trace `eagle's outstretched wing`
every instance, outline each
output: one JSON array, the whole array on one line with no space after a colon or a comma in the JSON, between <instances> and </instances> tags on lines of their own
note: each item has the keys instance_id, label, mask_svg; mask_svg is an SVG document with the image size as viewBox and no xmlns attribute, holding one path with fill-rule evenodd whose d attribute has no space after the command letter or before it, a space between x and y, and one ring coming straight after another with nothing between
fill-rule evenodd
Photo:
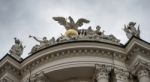
<instances>
[{"instance_id":1,"label":"eagle's outstretched wing","mask_svg":"<svg viewBox=\"0 0 150 82\"><path fill-rule=\"evenodd\" d=\"M86 19L81 18L79 19L78 20L76 23L77 26L80 27L84 24L82 23L89 23L90 21Z\"/></svg>"},{"instance_id":2,"label":"eagle's outstretched wing","mask_svg":"<svg viewBox=\"0 0 150 82\"><path fill-rule=\"evenodd\" d=\"M138 32L138 37L140 37L140 25L138 25L137 34Z\"/></svg>"},{"instance_id":3,"label":"eagle's outstretched wing","mask_svg":"<svg viewBox=\"0 0 150 82\"><path fill-rule=\"evenodd\" d=\"M53 17L53 18L56 22L57 20L59 24L65 26L66 26L66 22L67 22L65 18L63 17Z\"/></svg>"},{"instance_id":4,"label":"eagle's outstretched wing","mask_svg":"<svg viewBox=\"0 0 150 82\"><path fill-rule=\"evenodd\" d=\"M126 26L125 24L123 29L126 33L130 33Z\"/></svg>"}]
</instances>

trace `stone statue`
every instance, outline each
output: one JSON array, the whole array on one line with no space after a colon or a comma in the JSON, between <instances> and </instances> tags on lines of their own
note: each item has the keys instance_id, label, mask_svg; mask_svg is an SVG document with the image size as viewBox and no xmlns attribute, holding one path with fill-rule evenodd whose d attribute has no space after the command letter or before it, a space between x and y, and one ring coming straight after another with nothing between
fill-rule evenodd
<instances>
[{"instance_id":1,"label":"stone statue","mask_svg":"<svg viewBox=\"0 0 150 82\"><path fill-rule=\"evenodd\" d=\"M87 33L87 37L90 39L94 38L96 36L96 32L93 30L91 26L89 28L88 26Z\"/></svg>"},{"instance_id":2,"label":"stone statue","mask_svg":"<svg viewBox=\"0 0 150 82\"><path fill-rule=\"evenodd\" d=\"M50 45L54 44L56 41L54 37L53 37L49 40L50 44Z\"/></svg>"},{"instance_id":3,"label":"stone statue","mask_svg":"<svg viewBox=\"0 0 150 82\"><path fill-rule=\"evenodd\" d=\"M119 43L121 41L115 37L115 36L111 34L109 35L108 36L108 40L112 40L111 41Z\"/></svg>"},{"instance_id":4,"label":"stone statue","mask_svg":"<svg viewBox=\"0 0 150 82\"><path fill-rule=\"evenodd\" d=\"M140 32L139 25L137 29L135 27L136 23L134 22L128 22L130 23L126 26L127 25L124 25L124 29L123 29L126 33L127 38L129 39L133 36L140 37Z\"/></svg>"},{"instance_id":5,"label":"stone statue","mask_svg":"<svg viewBox=\"0 0 150 82\"><path fill-rule=\"evenodd\" d=\"M100 31L101 27L100 26L96 26L96 31L95 31L97 35L101 35L103 33L101 32Z\"/></svg>"},{"instance_id":6,"label":"stone statue","mask_svg":"<svg viewBox=\"0 0 150 82\"><path fill-rule=\"evenodd\" d=\"M105 36L104 32L105 33L104 29L101 33L100 38L104 38Z\"/></svg>"},{"instance_id":7,"label":"stone statue","mask_svg":"<svg viewBox=\"0 0 150 82\"><path fill-rule=\"evenodd\" d=\"M19 39L15 38L14 37L15 43L11 48L9 51L10 55L12 55L16 56L21 57L21 56L23 52L23 49L26 47L23 47L22 43Z\"/></svg>"},{"instance_id":8,"label":"stone statue","mask_svg":"<svg viewBox=\"0 0 150 82\"><path fill-rule=\"evenodd\" d=\"M32 48L30 53L28 54L31 54L37 51L41 48L44 48L53 44L55 44L56 41L54 37L53 37L49 40L48 41L46 37L42 37L44 38L41 40L34 36L29 35L29 38L31 38L31 37L40 43L40 45L36 45L32 47L34 48Z\"/></svg>"},{"instance_id":9,"label":"stone statue","mask_svg":"<svg viewBox=\"0 0 150 82\"><path fill-rule=\"evenodd\" d=\"M68 17L69 21L69 22L63 17L53 17L53 18L56 22L57 20L59 24L64 26L66 30L73 29L77 30L79 28L77 27L81 27L83 24L84 23L89 23L90 21L86 19L80 18L81 19L77 19L79 20L75 23L71 16Z\"/></svg>"},{"instance_id":10,"label":"stone statue","mask_svg":"<svg viewBox=\"0 0 150 82\"><path fill-rule=\"evenodd\" d=\"M31 37L36 40L36 41L40 43L40 45L38 46L43 47L48 46L50 43L48 39L47 41L47 37L43 37L43 39L41 40L34 36L29 35L29 38L31 38Z\"/></svg>"},{"instance_id":11,"label":"stone statue","mask_svg":"<svg viewBox=\"0 0 150 82\"><path fill-rule=\"evenodd\" d=\"M90 21L86 19L81 18L77 20L79 21L75 22L74 21L71 16L68 17L69 21L69 22L63 17L53 17L53 18L56 22L57 20L59 24L64 26L67 31L65 33L66 36L70 38L74 38L74 37L78 36L78 27L80 27L84 24L82 23L89 23Z\"/></svg>"},{"instance_id":12,"label":"stone statue","mask_svg":"<svg viewBox=\"0 0 150 82\"><path fill-rule=\"evenodd\" d=\"M62 36L58 37L59 38L55 41L60 42L68 41L70 38L67 37L62 34L60 35Z\"/></svg>"},{"instance_id":13,"label":"stone statue","mask_svg":"<svg viewBox=\"0 0 150 82\"><path fill-rule=\"evenodd\" d=\"M34 52L38 51L39 49L44 48L52 44L51 43L54 43L54 41L55 39L53 38L53 40L50 40L51 41L47 40L47 38L46 37L43 37L43 39L42 40L38 39L37 37L29 35L29 38L32 38L34 39L41 44L40 45L35 45L35 46L33 46L33 48L31 49L31 52L29 54L35 53ZM53 42L52 42L53 41Z\"/></svg>"},{"instance_id":14,"label":"stone statue","mask_svg":"<svg viewBox=\"0 0 150 82\"><path fill-rule=\"evenodd\" d=\"M30 53L28 54L31 54L39 50L40 49L40 45L37 45L33 46Z\"/></svg>"}]
</instances>

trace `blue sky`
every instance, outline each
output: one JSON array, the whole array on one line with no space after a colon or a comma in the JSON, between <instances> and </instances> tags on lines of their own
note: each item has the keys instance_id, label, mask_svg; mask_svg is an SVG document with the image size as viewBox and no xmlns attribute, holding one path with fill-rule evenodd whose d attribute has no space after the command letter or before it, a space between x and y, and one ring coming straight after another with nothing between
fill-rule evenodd
<instances>
[{"instance_id":1,"label":"blue sky","mask_svg":"<svg viewBox=\"0 0 150 82\"><path fill-rule=\"evenodd\" d=\"M27 46L26 47L22 56L24 58L27 56L33 46L39 43L32 39L27 36L32 35L43 38L42 37L46 36L49 40L52 36L56 37L60 36L60 34L65 32L65 31L64 27L60 26L56 21L52 20L52 17L57 16L62 16L66 17L71 16L76 20L79 18L85 18L91 21L89 23L80 28L86 28L91 25L94 30L97 25L99 25L102 27L101 29L106 31L105 34L114 34L117 38L121 40L122 43L126 43L128 40L123 30L122 29L124 25L124 24L128 24L128 22L133 21L140 25L141 33L141 38L146 41L150 43L150 32L149 28L150 24L149 18L150 20L150 0L0 0L0 58L2 58L9 50L14 43L14 42L13 38L16 37L23 41L23 45Z\"/></svg>"}]
</instances>

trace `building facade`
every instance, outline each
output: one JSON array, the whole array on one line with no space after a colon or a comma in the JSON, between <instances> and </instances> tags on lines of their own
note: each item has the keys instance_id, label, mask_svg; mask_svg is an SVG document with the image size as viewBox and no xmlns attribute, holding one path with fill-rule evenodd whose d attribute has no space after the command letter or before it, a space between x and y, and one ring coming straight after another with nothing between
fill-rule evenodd
<instances>
[{"instance_id":1,"label":"building facade","mask_svg":"<svg viewBox=\"0 0 150 82\"><path fill-rule=\"evenodd\" d=\"M73 20L69 17L70 22L66 22L71 26L65 26L66 30L66 34L61 36L57 39L53 38L48 41L45 37L40 41L34 36L29 36L37 40L41 45L35 45L32 49L29 56L27 58L23 59L20 57L22 53L23 47L19 40L20 39L15 39L15 43L10 50L9 53L4 56L0 61L0 82L150 82L150 44L144 40L140 39L139 34L140 31L134 27L133 22L128 24L124 29L126 34L129 40L125 45L121 44L119 39L112 35L105 35L103 31L100 31L101 26L97 26L95 31L90 27L87 29L77 29L77 25L73 25ZM60 18L56 17L55 20L60 22ZM79 20L81 24L87 21L83 21ZM133 27L136 30L132 30Z\"/></svg>"}]
</instances>

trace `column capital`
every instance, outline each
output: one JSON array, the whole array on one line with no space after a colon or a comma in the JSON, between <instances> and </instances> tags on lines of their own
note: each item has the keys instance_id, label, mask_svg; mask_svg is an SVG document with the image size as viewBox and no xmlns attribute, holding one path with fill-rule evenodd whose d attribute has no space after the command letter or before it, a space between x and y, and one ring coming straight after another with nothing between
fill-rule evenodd
<instances>
[{"instance_id":1,"label":"column capital","mask_svg":"<svg viewBox=\"0 0 150 82\"><path fill-rule=\"evenodd\" d=\"M37 73L32 76L30 76L32 77L28 79L32 82L38 81L36 82L45 82L49 79L48 78L44 72L42 71L39 73Z\"/></svg>"},{"instance_id":2,"label":"column capital","mask_svg":"<svg viewBox=\"0 0 150 82\"><path fill-rule=\"evenodd\" d=\"M121 81L124 82L128 82L129 72L123 69L115 68L114 67L114 72L116 76L116 79Z\"/></svg>"},{"instance_id":3,"label":"column capital","mask_svg":"<svg viewBox=\"0 0 150 82\"><path fill-rule=\"evenodd\" d=\"M108 74L110 71L110 67L103 64L102 65L96 64L96 78L99 79L108 79L109 77L108 78Z\"/></svg>"},{"instance_id":4,"label":"column capital","mask_svg":"<svg viewBox=\"0 0 150 82\"><path fill-rule=\"evenodd\" d=\"M142 77L146 76L149 77L150 76L149 73L150 73L149 70L143 67L144 68L140 68L142 69L137 70L137 75L139 79Z\"/></svg>"}]
</instances>

